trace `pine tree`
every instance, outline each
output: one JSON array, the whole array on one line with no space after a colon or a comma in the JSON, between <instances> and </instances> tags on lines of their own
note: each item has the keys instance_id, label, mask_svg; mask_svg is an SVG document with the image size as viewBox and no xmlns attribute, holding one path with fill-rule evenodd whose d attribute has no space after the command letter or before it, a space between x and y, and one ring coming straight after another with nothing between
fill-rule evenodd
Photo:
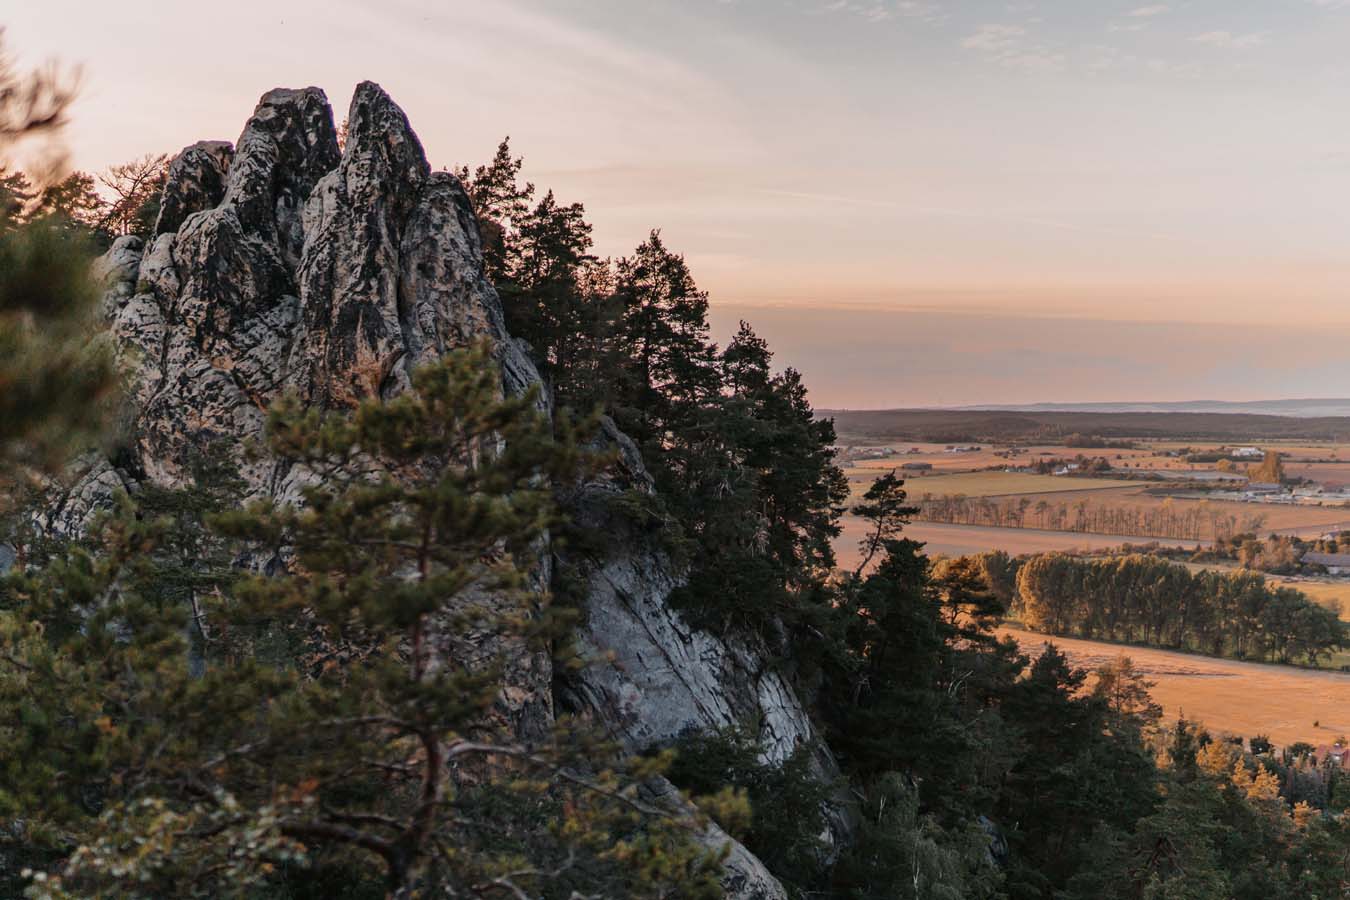
<instances>
[{"instance_id":1,"label":"pine tree","mask_svg":"<svg viewBox=\"0 0 1350 900\"><path fill-rule=\"evenodd\" d=\"M19 171L9 172L0 166L0 234L13 229L24 223L30 204L34 197L33 187L24 173Z\"/></svg>"},{"instance_id":2,"label":"pine tree","mask_svg":"<svg viewBox=\"0 0 1350 900\"><path fill-rule=\"evenodd\" d=\"M665 248L659 232L654 230L632 255L616 263L615 289L622 311L614 341L619 379L615 409L617 422L642 446L649 459L656 459L665 440L693 423L701 406L717 393L719 382L715 361L715 347L708 341L708 295L698 288L683 257Z\"/></svg>"},{"instance_id":3,"label":"pine tree","mask_svg":"<svg viewBox=\"0 0 1350 900\"><path fill-rule=\"evenodd\" d=\"M574 471L578 454L536 414L533 395L503 399L487 347L476 347L414 374L415 393L362 405L349 419L283 404L270 414L269 451L310 473L301 508L264 501L213 517L214 527L273 572L244 575L232 588L182 595L163 560L180 530L170 521L142 517L127 499L86 547L76 546L43 570L7 581L0 630L0 704L25 712L0 733L0 756L7 761L0 813L26 820L30 835L66 858L31 889L33 897L248 896L292 884L345 878L353 891L529 892L549 898L596 886L627 896L715 896L718 855L693 843L687 822L644 801L597 744L523 743L493 716L503 670L493 648L525 647L553 633L543 598L529 587L529 558L554 515L549 483ZM630 763L637 778L660 769L659 759ZM462 642L473 633L494 636L489 647Z\"/></svg>"},{"instance_id":4,"label":"pine tree","mask_svg":"<svg viewBox=\"0 0 1350 900\"><path fill-rule=\"evenodd\" d=\"M471 173L467 166L462 166L454 171L465 187L478 221L483 248L485 274L496 284L501 284L508 278L512 251L510 228L526 218L529 200L534 196L534 184L526 182L522 185L519 180L524 158L512 157L508 136L499 143L492 162L478 167Z\"/></svg>"},{"instance_id":5,"label":"pine tree","mask_svg":"<svg viewBox=\"0 0 1350 900\"><path fill-rule=\"evenodd\" d=\"M92 233L96 233L108 212L108 205L96 191L94 177L86 172L71 172L60 181L45 187L36 197L31 214L35 217L55 217L60 223Z\"/></svg>"},{"instance_id":6,"label":"pine tree","mask_svg":"<svg viewBox=\"0 0 1350 900\"><path fill-rule=\"evenodd\" d=\"M906 493L903 488L904 482L892 471L874 481L864 494L861 503L851 507L851 513L868 523L867 533L860 542L860 562L854 574L855 578L860 577L875 558L887 548L888 543L898 539L905 524L918 512L918 508L906 505Z\"/></svg>"}]
</instances>

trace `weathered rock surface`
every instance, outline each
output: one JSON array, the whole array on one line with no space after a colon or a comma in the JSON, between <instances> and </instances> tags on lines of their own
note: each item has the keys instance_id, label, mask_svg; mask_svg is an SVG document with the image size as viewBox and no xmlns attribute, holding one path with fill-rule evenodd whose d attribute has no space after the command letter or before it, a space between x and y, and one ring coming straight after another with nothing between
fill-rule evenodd
<instances>
[{"instance_id":1,"label":"weathered rock surface","mask_svg":"<svg viewBox=\"0 0 1350 900\"><path fill-rule=\"evenodd\" d=\"M503 391L520 392L541 381L528 356L507 336L498 295L484 276L479 236L468 198L458 180L447 173L433 174L406 116L376 84L362 83L352 99L346 152L341 153L326 96L316 88L271 91L263 97L236 145L208 141L188 147L172 162L153 241L121 237L101 262L107 285L105 304L137 411L134 429L138 466L152 482L170 485L184 482L193 456L217 447L235 455L251 493L295 500L304 474L277 460L246 461L240 452L246 439L261 437L267 407L285 390L310 403L339 408L405 390L413 367L481 339L490 340L503 364ZM443 657L464 660L504 656L506 673L497 711L501 723L522 736L542 736L552 719L551 664L547 654L507 645L494 633L453 634L441 629L430 637ZM115 473L108 467L90 472L55 508L53 525L69 534L102 489L113 490ZM541 550L538 578L548 577L547 554Z\"/></svg>"},{"instance_id":2,"label":"weathered rock surface","mask_svg":"<svg viewBox=\"0 0 1350 900\"><path fill-rule=\"evenodd\" d=\"M788 894L782 885L756 856L714 823L709 822L695 839L707 849L719 852L726 847L727 856L723 863L724 874L720 882L726 896L738 900L786 900ZM697 812L672 783L663 778L655 778L642 785L640 792L642 799L660 808L668 809L675 815L692 815Z\"/></svg>"},{"instance_id":3,"label":"weathered rock surface","mask_svg":"<svg viewBox=\"0 0 1350 900\"><path fill-rule=\"evenodd\" d=\"M124 474L115 469L100 453L89 453L74 461L62 475L59 483L54 485L49 493L51 500L35 517L32 524L42 532L62 536L73 536L86 532L96 514L110 508L115 494L130 487Z\"/></svg>"},{"instance_id":4,"label":"weathered rock surface","mask_svg":"<svg viewBox=\"0 0 1350 900\"><path fill-rule=\"evenodd\" d=\"M162 195L159 215L153 232L156 236L168 233L176 233L189 214L215 207L223 199L226 187L226 175L233 157L234 147L226 141L203 141L185 148L171 163L166 188Z\"/></svg>"},{"instance_id":5,"label":"weathered rock surface","mask_svg":"<svg viewBox=\"0 0 1350 900\"><path fill-rule=\"evenodd\" d=\"M304 474L275 459L245 462L239 448L262 434L266 407L285 390L312 404L343 408L367 397L389 397L407 388L412 367L487 338L501 367L503 392L518 393L542 383L526 349L507 334L498 294L484 275L479 230L464 188L452 174L433 172L404 114L376 84L362 83L351 102L346 146L339 152L331 108L318 88L266 93L235 144L208 141L187 147L172 163L152 239L120 238L100 263L107 285L105 304L134 404L135 464L143 478L166 486L184 482L194 455L220 447L235 455L251 493L293 500ZM688 626L665 602L680 578L654 538L616 512L613 501L626 491L651 492L651 481L632 442L606 422L602 442L621 451L616 468L576 488L569 501L581 523L606 530L608 549L596 558L560 551L560 560L584 573L589 589L582 647L597 663L564 686L563 694L633 750L668 743L686 731L754 723L768 761L780 762L800 746L812 746L820 778L833 779L838 771L788 682L765 666L758 647L723 640ZM501 722L523 737L542 735L554 718L550 657L502 641L499 635L441 633L433 637L447 658L505 657L505 676L497 711ZM48 514L51 529L73 534L126 478L104 461L92 460ZM755 857L732 841L726 896L770 900L786 893ZM548 579L551 554L542 546L536 578ZM665 782L652 789L674 805L679 795ZM704 837L712 846L731 840L714 827Z\"/></svg>"},{"instance_id":6,"label":"weathered rock surface","mask_svg":"<svg viewBox=\"0 0 1350 900\"><path fill-rule=\"evenodd\" d=\"M558 562L586 578L584 618L578 637L579 650L591 662L564 683L564 702L593 716L612 736L632 752L667 745L686 733L742 726L756 728L763 761L780 764L801 746L812 752L818 778L831 782L840 776L835 760L817 733L794 690L779 672L767 667L763 650L744 641L725 639L690 626L666 601L682 579L654 534L647 533L621 510L619 502L629 492L651 494L652 481L633 442L606 419L595 449L616 451L617 463L606 472L578 486L565 501L575 522L606 535L606 551L597 557L562 549ZM830 813L832 838L843 841L851 830L843 799Z\"/></svg>"}]
</instances>

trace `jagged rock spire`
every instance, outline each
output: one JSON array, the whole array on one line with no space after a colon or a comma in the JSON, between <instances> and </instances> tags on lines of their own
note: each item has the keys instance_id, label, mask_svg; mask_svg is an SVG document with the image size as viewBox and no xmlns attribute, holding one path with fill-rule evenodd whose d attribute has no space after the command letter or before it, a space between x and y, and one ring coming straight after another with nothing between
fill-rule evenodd
<instances>
[{"instance_id":1,"label":"jagged rock spire","mask_svg":"<svg viewBox=\"0 0 1350 900\"><path fill-rule=\"evenodd\" d=\"M433 172L404 112L374 83L362 82L351 101L346 147L339 153L331 108L319 89L273 90L263 96L235 146L210 141L189 146L172 162L153 239L119 238L102 263L109 284L105 301L135 404L137 476L166 485L184 482L192 455L218 442L236 455L251 492L292 501L304 476L281 460L246 461L238 452L246 440L262 435L266 407L285 390L314 405L337 407L407 389L412 368L486 336L496 349L504 392L518 393L542 382L527 352L507 334L500 300L484 272L478 225L463 186L449 172ZM554 551L588 582L589 623L578 637L596 663L571 683L566 695L633 752L670 741L686 729L718 728L743 720L758 721L766 760L780 763L800 744L817 740L808 717L786 680L764 667L759 647L732 643L688 627L666 603L681 576L649 537L625 532L606 512L616 491L652 489L635 447L608 422L600 448L621 450L617 472L576 487L572 500L579 520L612 530L613 543L604 559L578 561L542 545L533 571L539 587L545 587ZM462 633L437 625L429 636L435 654L469 666L493 660L501 666L502 683L494 713L499 724L526 738L543 737L554 720L551 656L491 633ZM786 893L760 862L733 841L724 884L729 897L780 898ZM80 502L57 506L66 531L78 530L83 511L122 482L105 459L95 464L69 495ZM823 746L816 762L826 780L838 773ZM718 848L729 838L713 828L704 838ZM498 598L483 596L474 601L490 608Z\"/></svg>"}]
</instances>

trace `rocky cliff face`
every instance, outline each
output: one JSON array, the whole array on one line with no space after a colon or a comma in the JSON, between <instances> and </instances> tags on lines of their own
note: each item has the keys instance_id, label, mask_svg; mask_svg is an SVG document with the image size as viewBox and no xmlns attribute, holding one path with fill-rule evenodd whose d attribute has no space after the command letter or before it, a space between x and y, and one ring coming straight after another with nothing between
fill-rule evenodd
<instances>
[{"instance_id":1,"label":"rocky cliff face","mask_svg":"<svg viewBox=\"0 0 1350 900\"><path fill-rule=\"evenodd\" d=\"M153 237L119 239L101 263L107 282L106 306L133 400L136 476L169 486L184 482L193 454L221 445L236 454L250 492L291 500L305 475L279 460L246 461L237 453L244 440L261 435L267 406L285 390L327 408L406 390L412 367L481 338L489 339L501 366L503 391L515 393L541 382L527 352L506 333L499 298L484 274L477 224L462 184L447 172L433 172L404 114L376 84L362 83L351 102L347 143L340 152L328 100L319 89L274 90L263 97L236 144L205 142L189 146L173 161ZM589 589L582 644L596 664L559 688L562 695L636 751L665 743L686 731L754 721L759 729L766 760L781 761L801 743L817 746L819 774L831 778L837 771L788 683L764 666L755 646L733 644L688 627L665 603L680 576L654 543L613 513L610 499L623 490L652 490L633 443L607 423L602 442L620 449L620 463L608 474L573 489L568 501L583 523L611 531L610 549L600 557L562 559L584 573ZM509 661L498 707L503 723L523 735L542 734L553 718L553 673L547 656L501 642L495 635L445 634L442 649L462 659L501 654ZM77 532L91 510L132 477L103 460L89 459L70 490L50 510L46 524L54 531ZM738 844L728 863L728 896L781 897L783 888ZM551 554L542 548L536 574L547 579ZM718 844L726 837L713 830L706 838Z\"/></svg>"},{"instance_id":2,"label":"rocky cliff face","mask_svg":"<svg viewBox=\"0 0 1350 900\"><path fill-rule=\"evenodd\" d=\"M818 734L793 688L780 673L767 666L764 648L745 640L727 639L690 626L667 602L672 591L682 584L682 575L661 547L659 539L622 511L620 500L627 493L650 494L654 485L633 442L606 419L595 449L612 453L618 462L607 471L575 488L565 499L573 520L608 537L602 555L564 548L558 553L560 565L584 577L586 602L577 643L590 664L564 682L561 699L565 705L597 718L615 739L634 752L667 745L686 733L749 725L756 729L763 761L780 765L801 746L813 753L816 775L827 782L839 778L836 761ZM830 811L832 841L844 843L852 831L843 797Z\"/></svg>"}]
</instances>

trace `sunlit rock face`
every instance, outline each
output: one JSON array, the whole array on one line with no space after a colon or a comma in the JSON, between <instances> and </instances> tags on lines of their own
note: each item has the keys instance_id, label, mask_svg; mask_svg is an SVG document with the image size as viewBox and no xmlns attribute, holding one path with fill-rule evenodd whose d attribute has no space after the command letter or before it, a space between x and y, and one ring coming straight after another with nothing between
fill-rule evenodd
<instances>
[{"instance_id":1,"label":"sunlit rock face","mask_svg":"<svg viewBox=\"0 0 1350 900\"><path fill-rule=\"evenodd\" d=\"M322 90L272 90L262 98L235 145L217 141L194 143L172 161L153 237L121 237L98 264L106 283L105 302L133 409L133 464L120 470L92 459L50 511L50 529L72 534L113 491L140 478L164 485L184 484L196 453L232 453L251 494L296 501L304 475L282 460L244 458L243 445L262 434L267 407L284 392L324 408L349 408L366 397L388 398L408 388L414 367L484 338L494 346L504 393L517 394L539 385L541 411L548 413L547 393L525 347L507 335L499 296L484 274L479 228L463 186L448 172L433 172L405 114L375 83L358 85L349 110L346 144L340 149L332 111ZM838 771L787 680L765 666L759 647L727 641L690 627L666 603L683 576L654 541L613 513L609 500L624 490L652 491L651 480L633 443L606 421L596 449L618 451L611 470L577 485L559 487L561 497L580 523L607 532L603 554L583 559L562 547L541 547L534 571L538 586L545 587L555 558L583 576L587 588L579 644L593 664L578 674L554 674L550 656L490 633L437 633L433 640L447 659L503 661L504 678L495 712L500 725L524 738L542 737L553 723L555 693L634 752L666 744L688 731L755 722L767 761L780 762L802 744L813 748L820 777L832 780ZM733 841L724 884L728 897L779 898L786 892L754 856ZM668 783L658 780L647 787L655 799L677 807L681 801ZM731 839L713 826L703 838L718 846Z\"/></svg>"},{"instance_id":2,"label":"sunlit rock face","mask_svg":"<svg viewBox=\"0 0 1350 900\"><path fill-rule=\"evenodd\" d=\"M515 393L540 381L528 357L506 334L499 299L483 273L478 230L464 189L451 174L433 172L403 111L376 84L360 84L349 109L347 145L340 151L331 107L319 89L273 90L263 97L236 144L201 142L188 147L172 163L152 241L123 237L108 254L110 316L138 404L138 455L147 475L160 483L179 483L194 452L260 435L266 408L284 390L326 407L348 407L367 397L387 397L407 388L413 367L483 337L492 339L504 364L503 389ZM256 492L284 493L288 471L272 462L243 465L245 479Z\"/></svg>"},{"instance_id":3,"label":"sunlit rock face","mask_svg":"<svg viewBox=\"0 0 1350 900\"><path fill-rule=\"evenodd\" d=\"M689 625L669 603L670 594L683 583L683 574L662 548L659 538L623 512L621 498L631 493L650 494L654 485L635 444L606 418L593 448L616 459L607 470L565 492L564 502L573 521L607 536L602 554L564 546L557 551L560 568L585 580L585 601L576 643L589 665L560 679L562 704L597 719L610 735L634 753L670 744L685 734L745 725L754 728L764 762L780 765L800 747L812 754L816 776L831 783L840 777L836 761L817 732L797 694L783 674L766 664L767 651L753 641L718 636ZM845 797L828 811L832 842L837 846L848 842L852 830Z\"/></svg>"},{"instance_id":4,"label":"sunlit rock face","mask_svg":"<svg viewBox=\"0 0 1350 900\"><path fill-rule=\"evenodd\" d=\"M507 336L497 293L484 276L478 230L464 187L449 173L433 173L403 111L374 83L362 83L351 102L346 146L339 150L334 117L324 93L316 88L271 91L263 97L236 143L198 142L172 161L153 238L121 237L100 263L107 285L105 303L135 411L132 426L136 475L165 486L185 483L195 455L210 452L233 454L251 494L296 501L305 474L282 460L245 458L245 441L262 436L267 407L285 391L324 408L349 408L367 397L390 397L408 388L413 367L483 338L490 340L503 367L502 391L517 394L541 382L527 354ZM468 661L502 657L506 673L496 712L502 725L522 736L542 736L553 721L550 657L490 633L456 634L443 629L431 636L444 657ZM56 508L52 523L69 532L118 485L108 466L94 467ZM549 558L542 548L534 567L541 587L547 579ZM493 597L473 598L491 606Z\"/></svg>"}]
</instances>

